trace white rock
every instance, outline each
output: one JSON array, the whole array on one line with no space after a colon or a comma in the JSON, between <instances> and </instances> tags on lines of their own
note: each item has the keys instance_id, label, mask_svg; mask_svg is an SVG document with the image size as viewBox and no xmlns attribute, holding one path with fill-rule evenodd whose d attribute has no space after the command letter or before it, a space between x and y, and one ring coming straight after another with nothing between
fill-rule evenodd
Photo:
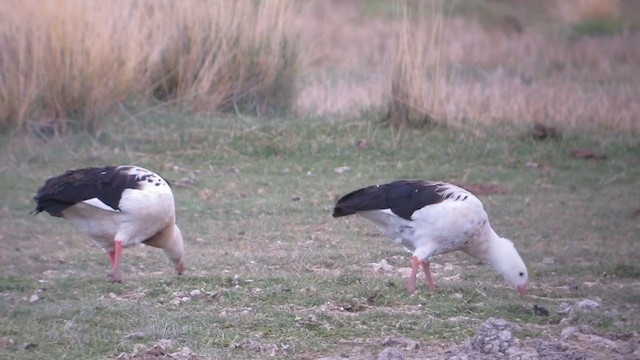
<instances>
[{"instance_id":1,"label":"white rock","mask_svg":"<svg viewBox=\"0 0 640 360\"><path fill-rule=\"evenodd\" d=\"M399 350L395 348L391 347L384 350L377 356L377 360L404 360L404 354Z\"/></svg>"},{"instance_id":2,"label":"white rock","mask_svg":"<svg viewBox=\"0 0 640 360\"><path fill-rule=\"evenodd\" d=\"M586 299L576 303L576 306L581 310L593 310L597 308L599 308L600 304L594 300Z\"/></svg>"},{"instance_id":3,"label":"white rock","mask_svg":"<svg viewBox=\"0 0 640 360\"><path fill-rule=\"evenodd\" d=\"M562 338L566 339L573 336L579 330L577 327L573 326L571 326L564 328L561 332L561 334Z\"/></svg>"}]
</instances>

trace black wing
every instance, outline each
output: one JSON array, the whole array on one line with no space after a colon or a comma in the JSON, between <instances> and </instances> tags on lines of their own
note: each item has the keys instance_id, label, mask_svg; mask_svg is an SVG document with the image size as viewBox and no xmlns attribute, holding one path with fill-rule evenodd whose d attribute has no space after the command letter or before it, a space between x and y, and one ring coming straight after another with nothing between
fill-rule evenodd
<instances>
[{"instance_id":1,"label":"black wing","mask_svg":"<svg viewBox=\"0 0 640 360\"><path fill-rule=\"evenodd\" d=\"M421 180L400 180L386 184L370 186L357 190L346 195L339 199L334 208L333 217L338 217L350 215L360 211L389 209L395 214L405 219L410 220L413 213L418 210L428 205L439 203L446 199L439 190L443 183L432 182Z\"/></svg>"},{"instance_id":2,"label":"black wing","mask_svg":"<svg viewBox=\"0 0 640 360\"><path fill-rule=\"evenodd\" d=\"M138 183L141 179L126 173L127 167L105 166L70 170L61 175L48 179L35 195L36 207L32 212L36 214L45 210L52 216L62 217L62 211L75 204L92 198L96 198L115 210L119 210L119 204L123 191L129 188L138 188Z\"/></svg>"}]
</instances>

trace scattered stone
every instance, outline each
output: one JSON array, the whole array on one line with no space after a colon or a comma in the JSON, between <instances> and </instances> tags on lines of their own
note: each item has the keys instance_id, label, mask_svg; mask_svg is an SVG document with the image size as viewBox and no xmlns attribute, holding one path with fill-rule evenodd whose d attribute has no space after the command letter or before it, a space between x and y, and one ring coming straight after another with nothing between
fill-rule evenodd
<instances>
[{"instance_id":1,"label":"scattered stone","mask_svg":"<svg viewBox=\"0 0 640 360\"><path fill-rule=\"evenodd\" d=\"M575 335L579 331L578 327L574 326L570 326L563 329L560 334L563 339L567 339Z\"/></svg>"},{"instance_id":2,"label":"scattered stone","mask_svg":"<svg viewBox=\"0 0 640 360\"><path fill-rule=\"evenodd\" d=\"M548 257L544 257L542 261L542 264L546 265L550 265L555 264L555 258L551 256L546 256Z\"/></svg>"},{"instance_id":3,"label":"scattered stone","mask_svg":"<svg viewBox=\"0 0 640 360\"><path fill-rule=\"evenodd\" d=\"M376 272L391 272L395 270L393 266L388 263L386 259L382 259L379 263L370 263L367 265L371 266L373 271Z\"/></svg>"},{"instance_id":4,"label":"scattered stone","mask_svg":"<svg viewBox=\"0 0 640 360\"><path fill-rule=\"evenodd\" d=\"M416 350L420 348L420 346L418 342L408 338L386 337L383 342L382 345L386 347L399 347L405 350Z\"/></svg>"},{"instance_id":5,"label":"scattered stone","mask_svg":"<svg viewBox=\"0 0 640 360\"><path fill-rule=\"evenodd\" d=\"M350 170L351 169L350 166L342 166L334 169L334 172L338 174L342 174Z\"/></svg>"},{"instance_id":6,"label":"scattered stone","mask_svg":"<svg viewBox=\"0 0 640 360\"><path fill-rule=\"evenodd\" d=\"M569 304L565 302L563 302L559 305L557 313L560 314L567 315L573 312L573 307Z\"/></svg>"},{"instance_id":7,"label":"scattered stone","mask_svg":"<svg viewBox=\"0 0 640 360\"><path fill-rule=\"evenodd\" d=\"M392 347L390 347L383 350L383 351L379 353L376 359L379 360L403 360L405 359L404 355L401 351L396 348Z\"/></svg>"},{"instance_id":8,"label":"scattered stone","mask_svg":"<svg viewBox=\"0 0 640 360\"><path fill-rule=\"evenodd\" d=\"M171 299L169 303L172 305L181 305L191 300L191 298L187 296L179 296L172 299Z\"/></svg>"},{"instance_id":9,"label":"scattered stone","mask_svg":"<svg viewBox=\"0 0 640 360\"><path fill-rule=\"evenodd\" d=\"M161 359L184 360L203 360L206 358L195 354L189 347L184 347L175 352L168 351L173 347L173 342L169 339L162 339L156 343L153 347L149 348L142 344L138 344L134 345L134 350L130 353L123 353L118 356L117 359L126 360L142 360Z\"/></svg>"},{"instance_id":10,"label":"scattered stone","mask_svg":"<svg viewBox=\"0 0 640 360\"><path fill-rule=\"evenodd\" d=\"M587 299L580 301L575 304L579 310L586 311L594 310L595 309L599 308L600 304L597 302L593 300Z\"/></svg>"},{"instance_id":11,"label":"scattered stone","mask_svg":"<svg viewBox=\"0 0 640 360\"><path fill-rule=\"evenodd\" d=\"M621 355L629 355L635 352L635 348L628 344L620 344L622 345L615 346L613 349L614 352Z\"/></svg>"},{"instance_id":12,"label":"scattered stone","mask_svg":"<svg viewBox=\"0 0 640 360\"><path fill-rule=\"evenodd\" d=\"M24 350L28 350L33 349L37 347L37 344L29 342L25 343L24 343L22 347Z\"/></svg>"},{"instance_id":13,"label":"scattered stone","mask_svg":"<svg viewBox=\"0 0 640 360\"><path fill-rule=\"evenodd\" d=\"M512 346L514 342L514 338L511 332L513 325L503 319L489 318L480 327L479 331L469 340L468 345L470 349L479 351L484 354L495 355L505 355L508 348Z\"/></svg>"},{"instance_id":14,"label":"scattered stone","mask_svg":"<svg viewBox=\"0 0 640 360\"><path fill-rule=\"evenodd\" d=\"M31 298L30 296L29 302L33 303L39 300L40 299L38 295L37 294L33 294L32 296L31 294Z\"/></svg>"}]
</instances>

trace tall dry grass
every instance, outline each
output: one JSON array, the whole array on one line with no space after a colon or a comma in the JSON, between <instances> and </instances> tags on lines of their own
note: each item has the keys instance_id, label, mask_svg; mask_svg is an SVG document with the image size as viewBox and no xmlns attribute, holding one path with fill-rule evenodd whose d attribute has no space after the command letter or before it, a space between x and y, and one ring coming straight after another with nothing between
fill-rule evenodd
<instances>
[{"instance_id":1,"label":"tall dry grass","mask_svg":"<svg viewBox=\"0 0 640 360\"><path fill-rule=\"evenodd\" d=\"M432 115L434 119L455 126L478 126L502 124L525 126L539 122L567 129L586 129L592 131L640 131L640 106L634 89L640 88L640 33L629 31L602 36L574 36L571 31L571 23L558 22L558 7L556 2L541 2L535 20L528 19L529 13L516 2L500 2L508 11L510 21L519 21L518 28L495 25L486 19L475 19L472 14L451 17L444 11L442 27L427 19L438 18L438 14L410 12L408 18L422 16L424 21L403 22L403 16L361 16L368 2L345 2L317 0L313 2L315 11L303 14L304 26L299 31L304 37L314 33L316 42L326 45L313 48L313 68L305 68L301 74L304 81L295 109L301 113L319 116L364 117L389 109L390 99L397 104L414 104L413 112ZM626 15L622 6L640 6L631 2L605 1L611 6L598 12L614 15L617 11L622 19ZM415 3L426 11L437 10L431 7L436 0L422 0ZM330 7L333 16L323 16L319 22L315 17L319 8L321 14ZM434 32L438 41L432 42Z\"/></svg>"},{"instance_id":2,"label":"tall dry grass","mask_svg":"<svg viewBox=\"0 0 640 360\"><path fill-rule=\"evenodd\" d=\"M437 121L441 121L445 119L443 96L446 84L446 68L442 60L442 37L444 29L444 15L442 11L442 2L436 1L428 6L421 2L415 4L405 1L396 4L396 11L401 19L397 26L392 40L390 60L387 121L394 126L417 126Z\"/></svg>"},{"instance_id":3,"label":"tall dry grass","mask_svg":"<svg viewBox=\"0 0 640 360\"><path fill-rule=\"evenodd\" d=\"M147 101L151 98L201 110L219 110L232 109L262 113L287 109L293 100L295 78L297 74L297 49L284 24L292 17L291 6L287 1L173 1L95 1L67 0L29 1L7 0L0 3L0 128L53 128L60 131L72 125L95 130L108 113L125 101Z\"/></svg>"}]
</instances>

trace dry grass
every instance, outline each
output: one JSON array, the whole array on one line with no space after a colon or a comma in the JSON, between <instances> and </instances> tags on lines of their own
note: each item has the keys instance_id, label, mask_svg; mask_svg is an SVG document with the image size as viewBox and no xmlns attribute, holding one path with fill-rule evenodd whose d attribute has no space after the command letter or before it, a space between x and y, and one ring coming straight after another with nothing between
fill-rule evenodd
<instances>
[{"instance_id":1,"label":"dry grass","mask_svg":"<svg viewBox=\"0 0 640 360\"><path fill-rule=\"evenodd\" d=\"M396 126L415 125L422 125L444 117L443 98L446 71L442 63L442 43L443 25L442 2L435 2L431 8L420 5L410 9L406 2L401 4L398 10L401 18L397 32L393 38L394 44L390 55L389 94L388 122ZM414 12L418 15L412 17L409 12Z\"/></svg>"},{"instance_id":2,"label":"dry grass","mask_svg":"<svg viewBox=\"0 0 640 360\"><path fill-rule=\"evenodd\" d=\"M638 8L635 2L606 1L546 2L524 6L520 1L462 4L475 11L448 11L449 4L440 0L411 1L404 11L394 11L394 3L369 1L312 1L294 4L284 1L193 1L87 2L70 0L40 2L11 0L0 3L0 128L66 129L69 125L92 129L99 127L106 114L124 104L148 104L150 99L199 111L222 110L249 111L261 114L294 110L300 116L358 117L390 113L400 121L429 118L455 125L473 126L508 123L526 126L537 121L564 128L603 131L640 131L639 109L634 90L640 87L639 64L640 35L632 30L595 37L571 34L574 19L613 18L628 21Z\"/></svg>"},{"instance_id":3,"label":"dry grass","mask_svg":"<svg viewBox=\"0 0 640 360\"><path fill-rule=\"evenodd\" d=\"M107 113L126 100L148 100L150 96L203 110L217 110L236 107L245 110L261 112L286 109L292 96L297 67L295 45L285 32L284 24L290 16L290 3L283 1L255 2L192 1L188 2L154 1L131 2L127 1L91 2L70 0L66 1L5 1L0 6L0 127L52 127L59 131L77 121L83 128L96 129Z\"/></svg>"},{"instance_id":4,"label":"dry grass","mask_svg":"<svg viewBox=\"0 0 640 360\"><path fill-rule=\"evenodd\" d=\"M438 112L440 120L453 125L477 126L507 123L525 127L534 122L542 122L568 129L586 129L592 131L639 131L640 122L635 115L640 109L633 90L640 85L638 62L640 35L632 31L600 37L568 37L571 25L557 22L557 3L540 3L537 18L526 23L527 13L517 14L517 2L511 15L502 20L487 24L486 20L469 16L443 16L441 25L425 19L438 19L437 14L412 12L412 15L421 14L423 21L411 22L392 16L392 7L382 16L361 16L367 11L363 3L330 3L333 17L322 17L322 21L306 21L301 31L303 44L310 41L304 34L314 34L317 43L326 45L313 47L310 55L312 68L305 68L302 74L303 84L296 108L300 114L355 117L386 109L390 98L396 102L418 104L423 113ZM393 94L388 91L390 83L403 84L405 94ZM310 18L324 7L316 4L303 18ZM421 8L435 12L431 1ZM404 37L413 40L397 42Z\"/></svg>"}]
</instances>

